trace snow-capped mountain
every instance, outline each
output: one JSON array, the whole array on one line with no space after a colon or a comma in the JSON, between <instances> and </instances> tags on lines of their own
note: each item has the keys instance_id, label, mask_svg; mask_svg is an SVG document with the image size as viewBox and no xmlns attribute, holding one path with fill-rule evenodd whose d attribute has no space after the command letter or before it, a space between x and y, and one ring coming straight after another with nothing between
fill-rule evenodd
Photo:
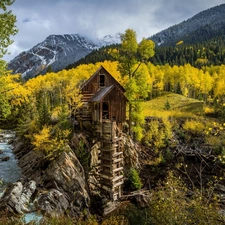
<instances>
[{"instance_id":1,"label":"snow-capped mountain","mask_svg":"<svg viewBox=\"0 0 225 225\"><path fill-rule=\"evenodd\" d=\"M99 40L93 41L88 38L82 36L78 34L52 35L48 36L44 41L38 44L29 50L20 54L9 62L8 68L14 72L12 73L21 73L24 79L28 79L39 74L44 74L48 68L55 72L61 70L83 58L94 50L103 46L120 43L120 35L119 33L114 36L108 35ZM170 27L150 37L157 45L170 45L174 46L178 42L182 41L189 44L200 43L209 39L223 35L225 35L225 4L220 5L201 12L191 18L176 25Z\"/></svg>"},{"instance_id":2,"label":"snow-capped mountain","mask_svg":"<svg viewBox=\"0 0 225 225\"><path fill-rule=\"evenodd\" d=\"M120 41L120 35L122 34L118 33L114 36L110 35L107 35L100 39L99 45L100 44L102 46L110 45L120 43L121 39Z\"/></svg>"},{"instance_id":3,"label":"snow-capped mountain","mask_svg":"<svg viewBox=\"0 0 225 225\"><path fill-rule=\"evenodd\" d=\"M157 45L175 45L177 42L182 41L185 43L192 44L205 41L217 36L224 35L225 33L225 4L224 4L205 10L197 14L191 18L176 25L170 27L150 37Z\"/></svg>"},{"instance_id":4,"label":"snow-capped mountain","mask_svg":"<svg viewBox=\"0 0 225 225\"><path fill-rule=\"evenodd\" d=\"M100 40L94 42L89 39L78 34L65 34L63 35L51 35L47 37L44 41L38 44L29 50L21 53L9 62L8 68L14 72L12 73L21 73L23 78L26 79L36 76L39 74L44 74L48 68L55 72L64 69L68 65L73 63L84 57L95 49L97 49L103 46L119 42L118 37L109 36L111 35L106 36Z\"/></svg>"}]
</instances>

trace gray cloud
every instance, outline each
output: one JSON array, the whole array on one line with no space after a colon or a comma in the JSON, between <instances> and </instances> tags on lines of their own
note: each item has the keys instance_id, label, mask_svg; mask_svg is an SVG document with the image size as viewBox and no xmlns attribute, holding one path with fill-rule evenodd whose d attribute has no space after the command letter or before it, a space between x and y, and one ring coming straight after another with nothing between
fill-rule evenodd
<instances>
[{"instance_id":1,"label":"gray cloud","mask_svg":"<svg viewBox=\"0 0 225 225\"><path fill-rule=\"evenodd\" d=\"M14 42L9 49L11 55L4 58L8 61L23 51L27 50L45 39L48 35L53 34L77 33L94 38L100 38L108 34L114 35L119 32L123 32L128 28L132 28L137 32L139 41L143 37L148 37L172 25L177 24L193 16L201 11L225 2L222 0L192 0L187 1L173 0L122 0L46 0L40 0L36 1L26 0L16 0L11 7L12 11L17 17L17 26L20 32L13 38Z\"/></svg>"}]
</instances>

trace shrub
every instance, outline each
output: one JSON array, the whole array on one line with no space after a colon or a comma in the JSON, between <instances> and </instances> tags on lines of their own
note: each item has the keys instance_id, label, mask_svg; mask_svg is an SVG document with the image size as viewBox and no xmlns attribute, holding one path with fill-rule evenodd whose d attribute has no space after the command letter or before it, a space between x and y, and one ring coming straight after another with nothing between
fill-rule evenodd
<instances>
[{"instance_id":1,"label":"shrub","mask_svg":"<svg viewBox=\"0 0 225 225\"><path fill-rule=\"evenodd\" d=\"M163 130L159 128L159 122L158 120L154 120L149 123L148 127L143 140L144 140L145 144L150 145L150 146L153 145L158 148L163 147L164 145L164 141L163 141L165 137Z\"/></svg>"},{"instance_id":2,"label":"shrub","mask_svg":"<svg viewBox=\"0 0 225 225\"><path fill-rule=\"evenodd\" d=\"M165 111L166 110L170 110L171 108L170 104L168 100L168 98L164 106Z\"/></svg>"},{"instance_id":3,"label":"shrub","mask_svg":"<svg viewBox=\"0 0 225 225\"><path fill-rule=\"evenodd\" d=\"M220 225L224 224L225 220L224 216L219 212L218 203L210 201L207 197L203 196L200 191L196 190L191 198L188 198L186 194L187 190L186 186L180 178L177 178L171 171L163 184L158 186L158 189L154 190L149 205L150 218L148 222L152 222L149 224L156 224L165 225L172 224L170 225L179 224L196 224L200 225L209 224L215 224Z\"/></svg>"},{"instance_id":4,"label":"shrub","mask_svg":"<svg viewBox=\"0 0 225 225\"><path fill-rule=\"evenodd\" d=\"M158 149L159 148L164 147L168 144L168 140L172 137L172 126L168 119L163 118L161 123L159 120L154 120L149 123L147 127L146 132L144 136L143 140L146 145L154 146Z\"/></svg>"},{"instance_id":5,"label":"shrub","mask_svg":"<svg viewBox=\"0 0 225 225\"><path fill-rule=\"evenodd\" d=\"M90 153L88 150L87 146L85 146L85 143L81 140L80 140L76 149L75 150L76 155L78 158L82 166L84 167L85 171L89 171L90 167L89 169Z\"/></svg>"},{"instance_id":6,"label":"shrub","mask_svg":"<svg viewBox=\"0 0 225 225\"><path fill-rule=\"evenodd\" d=\"M168 119L164 118L162 120L164 127L165 138L167 139L171 139L173 134L172 131L172 125L170 121Z\"/></svg>"},{"instance_id":7,"label":"shrub","mask_svg":"<svg viewBox=\"0 0 225 225\"><path fill-rule=\"evenodd\" d=\"M205 127L206 126L202 123L198 121L194 120L186 120L184 124L183 125L183 129L193 134L200 134L204 131Z\"/></svg>"},{"instance_id":8,"label":"shrub","mask_svg":"<svg viewBox=\"0 0 225 225\"><path fill-rule=\"evenodd\" d=\"M173 158L173 154L171 150L168 148L167 148L164 154L164 158L166 162L170 162Z\"/></svg>"},{"instance_id":9,"label":"shrub","mask_svg":"<svg viewBox=\"0 0 225 225\"><path fill-rule=\"evenodd\" d=\"M129 221L123 216L113 215L115 216L112 216L106 219L105 218L101 224L102 225L127 225L131 224L127 222Z\"/></svg>"},{"instance_id":10,"label":"shrub","mask_svg":"<svg viewBox=\"0 0 225 225\"><path fill-rule=\"evenodd\" d=\"M134 191L140 189L141 189L142 185L140 177L136 169L132 168L131 167L128 177L128 189L132 191Z\"/></svg>"},{"instance_id":11,"label":"shrub","mask_svg":"<svg viewBox=\"0 0 225 225\"><path fill-rule=\"evenodd\" d=\"M42 153L44 153L45 157L50 159L51 160L52 160L60 154L61 154L61 152L66 150L69 142L69 138L71 131L72 130L64 129L66 130L61 129L57 126L50 126L44 125L43 127L38 133L30 135L29 138L31 139L31 143L36 151L38 151Z\"/></svg>"},{"instance_id":12,"label":"shrub","mask_svg":"<svg viewBox=\"0 0 225 225\"><path fill-rule=\"evenodd\" d=\"M215 111L214 108L213 108L206 106L204 108L204 113L206 116L210 116L214 115Z\"/></svg>"}]
</instances>

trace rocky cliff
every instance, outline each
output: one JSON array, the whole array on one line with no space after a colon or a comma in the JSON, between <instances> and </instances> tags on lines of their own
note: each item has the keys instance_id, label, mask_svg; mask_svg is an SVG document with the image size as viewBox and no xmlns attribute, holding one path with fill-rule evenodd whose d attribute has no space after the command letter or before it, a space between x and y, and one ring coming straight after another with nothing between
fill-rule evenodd
<instances>
[{"instance_id":1,"label":"rocky cliff","mask_svg":"<svg viewBox=\"0 0 225 225\"><path fill-rule=\"evenodd\" d=\"M98 210L102 209L104 206L105 197L101 195L101 188L99 184L98 165L99 161L98 157L99 153L99 142L90 137L88 133L82 132L74 135L69 146L65 146L62 152L54 156L54 159L48 157L44 154L31 149L23 143L17 140L15 145L14 152L18 159L18 163L22 171L23 177L17 182L11 185L4 193L0 200L0 211L7 211L11 213L20 215L30 211L29 204L32 201L36 207L31 210L37 210L41 212L45 215L52 215L65 214L74 218L81 216L84 211L88 213L91 207L91 202L95 202L96 195L98 199L98 205L101 206ZM124 135L124 140L125 152L124 150L125 164L125 168L138 167L138 156L136 148L132 140L125 136ZM85 158L85 160L81 156L79 147L82 140L83 145L82 154Z\"/></svg>"}]
</instances>

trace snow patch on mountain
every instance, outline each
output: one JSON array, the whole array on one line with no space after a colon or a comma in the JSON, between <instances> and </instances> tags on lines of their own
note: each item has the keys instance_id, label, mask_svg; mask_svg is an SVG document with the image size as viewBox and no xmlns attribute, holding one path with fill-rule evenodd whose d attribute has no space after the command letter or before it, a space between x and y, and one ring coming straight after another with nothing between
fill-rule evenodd
<instances>
[{"instance_id":1,"label":"snow patch on mountain","mask_svg":"<svg viewBox=\"0 0 225 225\"><path fill-rule=\"evenodd\" d=\"M48 67L51 67L51 70L55 72L59 71L63 69L68 65L73 63L84 57L88 54L94 50L107 45L115 44L120 42L120 34L116 34L115 36L107 35L101 39L96 41L93 41L86 37L84 37L78 34L68 34L56 35L54 34L49 36L42 42L36 45L29 50L21 53L9 62L8 68L15 73L21 73L23 78L26 79L37 76L37 75L46 73Z\"/></svg>"},{"instance_id":2,"label":"snow patch on mountain","mask_svg":"<svg viewBox=\"0 0 225 225\"><path fill-rule=\"evenodd\" d=\"M216 6L212 8L205 10L197 14L191 18L180 23L176 25L170 27L160 32L159 32L148 39L154 40L153 41L158 45L174 45L178 42L182 40L185 41L193 42L194 39L199 40L200 36L205 36L205 39L208 39L209 37L217 34L222 35L221 31L224 31L225 25L225 4L221 4L223 5ZM209 32L210 36L206 36ZM203 39L204 37L200 37Z\"/></svg>"},{"instance_id":3,"label":"snow patch on mountain","mask_svg":"<svg viewBox=\"0 0 225 225\"><path fill-rule=\"evenodd\" d=\"M117 44L121 42L120 38L121 34L119 33L118 32L115 36L111 35L107 35L102 38L99 40L100 46L104 46L108 45Z\"/></svg>"}]
</instances>

